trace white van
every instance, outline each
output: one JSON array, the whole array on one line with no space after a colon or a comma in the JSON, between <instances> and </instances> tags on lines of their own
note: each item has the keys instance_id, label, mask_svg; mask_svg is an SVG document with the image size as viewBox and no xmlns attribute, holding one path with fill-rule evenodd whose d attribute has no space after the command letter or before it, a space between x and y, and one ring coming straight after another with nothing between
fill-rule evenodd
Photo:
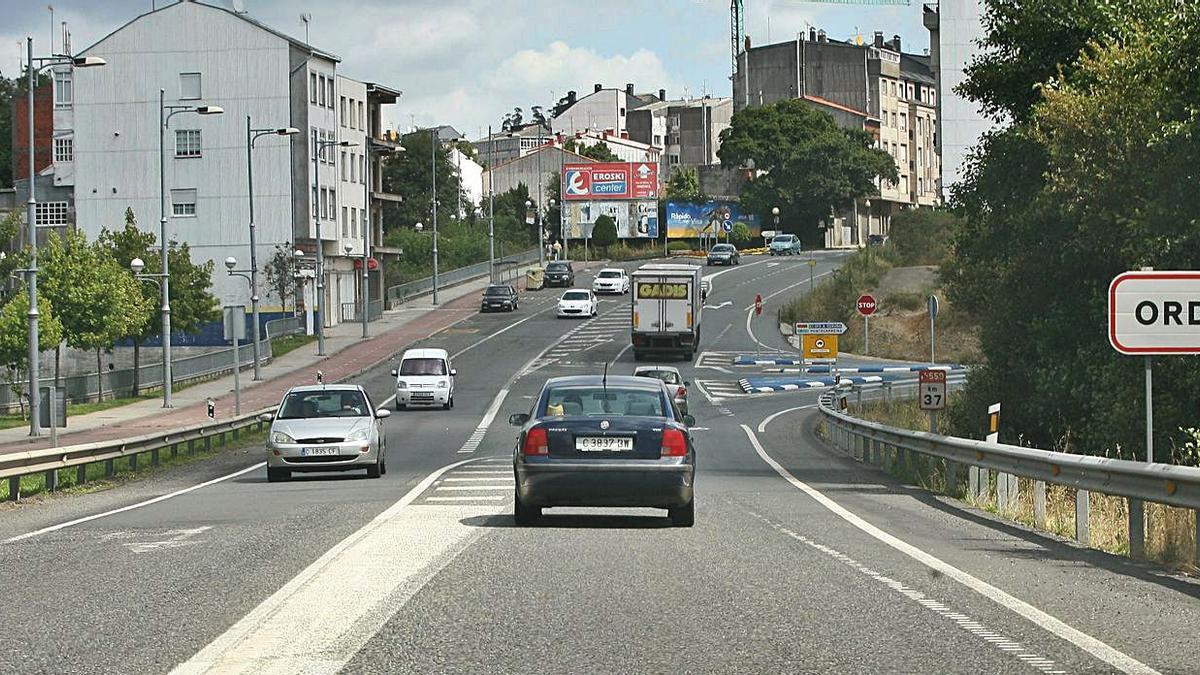
<instances>
[{"instance_id":1,"label":"white van","mask_svg":"<svg viewBox=\"0 0 1200 675\"><path fill-rule=\"evenodd\" d=\"M450 362L446 351L441 349L409 349L404 352L399 368L390 372L396 379L396 410L403 410L410 405L417 406L431 406L440 405L445 409L453 408L454 401L454 384L456 373Z\"/></svg>"}]
</instances>

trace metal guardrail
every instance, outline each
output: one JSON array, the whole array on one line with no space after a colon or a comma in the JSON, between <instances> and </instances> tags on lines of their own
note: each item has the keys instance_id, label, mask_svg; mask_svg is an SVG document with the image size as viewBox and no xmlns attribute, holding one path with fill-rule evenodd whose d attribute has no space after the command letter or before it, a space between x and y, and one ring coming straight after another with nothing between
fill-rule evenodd
<instances>
[{"instance_id":1,"label":"metal guardrail","mask_svg":"<svg viewBox=\"0 0 1200 675\"><path fill-rule=\"evenodd\" d=\"M388 287L384 293L388 309L394 309L413 298L422 296L432 291L434 278L428 277ZM439 273L439 287L443 288L488 275L490 268L488 261L474 264ZM502 268L510 268L537 261L540 255L537 248L496 259L495 264L498 271Z\"/></svg>"},{"instance_id":2,"label":"metal guardrail","mask_svg":"<svg viewBox=\"0 0 1200 675\"><path fill-rule=\"evenodd\" d=\"M351 302L347 303L341 303L341 322L359 322L362 320L361 309L361 303L357 302ZM374 300L368 302L368 321L375 321L382 317L384 309L384 302L381 300Z\"/></svg>"},{"instance_id":3,"label":"metal guardrail","mask_svg":"<svg viewBox=\"0 0 1200 675\"><path fill-rule=\"evenodd\" d=\"M264 339L268 341L274 338L287 335L294 335L304 332L304 324L301 317L293 316L270 320L264 323Z\"/></svg>"},{"instance_id":4,"label":"metal guardrail","mask_svg":"<svg viewBox=\"0 0 1200 675\"><path fill-rule=\"evenodd\" d=\"M223 446L230 435L236 441L240 431L252 427L261 432L264 423L257 416L274 408L265 408L255 412L226 420L197 424L163 433L60 447L0 454L0 479L8 479L8 499L14 501L20 498L20 479L24 476L44 473L47 491L58 489L58 471L76 468L76 485L85 483L87 466L99 462L106 462L105 476L115 475L115 460L128 457L131 468L136 469L139 454L151 453L151 465L159 465L161 450L168 449L174 457L184 445L189 454L195 452L197 443L202 443L205 450L210 450L214 442Z\"/></svg>"},{"instance_id":5,"label":"metal guardrail","mask_svg":"<svg viewBox=\"0 0 1200 675\"><path fill-rule=\"evenodd\" d=\"M1130 499L1130 551L1136 558L1144 554L1143 502L1154 502L1166 505L1197 510L1197 558L1200 550L1200 468L1081 455L935 434L898 428L855 418L837 409L846 392L830 390L821 395L818 408L827 423L828 438L834 446L858 460L881 467L893 465L904 455L903 460L908 463L908 452L946 460L946 481L949 493L958 492L958 466L968 467L971 474L968 492L979 498L990 498L992 481L987 472L994 471L997 502L1002 510L1012 510L1017 504L1017 476L1035 481L1035 520L1038 516L1040 497L1043 520L1046 482L1076 489L1076 538L1084 544L1089 540L1089 491Z\"/></svg>"}]
</instances>

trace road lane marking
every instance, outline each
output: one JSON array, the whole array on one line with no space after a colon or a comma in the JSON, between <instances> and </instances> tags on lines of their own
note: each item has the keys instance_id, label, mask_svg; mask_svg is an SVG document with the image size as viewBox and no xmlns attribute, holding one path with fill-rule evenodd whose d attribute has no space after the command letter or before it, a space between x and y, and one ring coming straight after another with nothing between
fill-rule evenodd
<instances>
[{"instance_id":1,"label":"road lane marking","mask_svg":"<svg viewBox=\"0 0 1200 675\"><path fill-rule=\"evenodd\" d=\"M448 491L474 491L497 490L511 490L515 486L511 483L499 485L494 484L490 485L468 485L464 486L454 485L439 485L434 488L435 491L447 490Z\"/></svg>"},{"instance_id":2,"label":"road lane marking","mask_svg":"<svg viewBox=\"0 0 1200 675\"><path fill-rule=\"evenodd\" d=\"M48 533L60 530L91 521L159 503L245 474L252 471L265 467L266 462L260 462L227 475L147 500L111 510L79 518L6 539L2 543L13 543Z\"/></svg>"},{"instance_id":3,"label":"road lane marking","mask_svg":"<svg viewBox=\"0 0 1200 675\"><path fill-rule=\"evenodd\" d=\"M424 506L417 510L407 508L445 473L478 459L467 459L441 467L424 478L398 501L355 532L346 537L204 648L171 672L181 674L219 672L337 673L413 595L459 554L483 530L462 523L462 519L499 514L495 506ZM503 501L480 496L470 500Z\"/></svg>"},{"instance_id":4,"label":"road lane marking","mask_svg":"<svg viewBox=\"0 0 1200 675\"><path fill-rule=\"evenodd\" d=\"M810 405L798 406L782 410L770 415L766 418L758 425L757 430L760 434L765 432L765 427L772 421L780 416L788 413L812 408L816 407L816 404L808 404Z\"/></svg>"},{"instance_id":5,"label":"road lane marking","mask_svg":"<svg viewBox=\"0 0 1200 675\"><path fill-rule=\"evenodd\" d=\"M489 501L501 501L509 499L509 496L480 495L475 495L473 496L438 496L426 497L423 501L430 502L466 502Z\"/></svg>"},{"instance_id":6,"label":"road lane marking","mask_svg":"<svg viewBox=\"0 0 1200 675\"><path fill-rule=\"evenodd\" d=\"M940 573L1001 606L1021 616L1040 628L1061 638L1124 673L1143 675L1158 675L1158 671L1043 611L964 571L886 532L853 513L811 486L798 479L766 452L752 429L743 423L742 427L759 457L786 481L807 495L822 506L866 534L933 570Z\"/></svg>"}]
</instances>

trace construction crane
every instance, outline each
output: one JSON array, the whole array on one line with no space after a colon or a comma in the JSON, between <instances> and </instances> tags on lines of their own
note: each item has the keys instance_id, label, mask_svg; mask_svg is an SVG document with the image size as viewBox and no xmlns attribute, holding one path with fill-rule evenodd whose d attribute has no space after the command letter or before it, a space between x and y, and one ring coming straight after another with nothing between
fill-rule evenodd
<instances>
[{"instance_id":1,"label":"construction crane","mask_svg":"<svg viewBox=\"0 0 1200 675\"><path fill-rule=\"evenodd\" d=\"M745 12L743 0L731 0L730 6L731 20L731 78L736 76L738 57L743 49L745 30ZM911 0L797 0L795 1L819 4L893 6L911 6Z\"/></svg>"}]
</instances>

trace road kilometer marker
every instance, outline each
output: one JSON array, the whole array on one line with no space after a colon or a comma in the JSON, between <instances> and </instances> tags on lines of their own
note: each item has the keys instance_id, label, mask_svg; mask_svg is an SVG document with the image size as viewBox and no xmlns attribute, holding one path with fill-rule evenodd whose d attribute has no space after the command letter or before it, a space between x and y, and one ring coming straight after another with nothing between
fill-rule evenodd
<instances>
[{"instance_id":1,"label":"road kilometer marker","mask_svg":"<svg viewBox=\"0 0 1200 675\"><path fill-rule=\"evenodd\" d=\"M866 534L933 570L1021 616L1041 628L1072 644L1123 673L1143 675L1158 675L1158 671L1099 640L1075 628L1039 609L968 573L886 532L853 513L819 491L798 479L767 454L751 427L741 425L759 457L786 481L806 494L822 506Z\"/></svg>"}]
</instances>

